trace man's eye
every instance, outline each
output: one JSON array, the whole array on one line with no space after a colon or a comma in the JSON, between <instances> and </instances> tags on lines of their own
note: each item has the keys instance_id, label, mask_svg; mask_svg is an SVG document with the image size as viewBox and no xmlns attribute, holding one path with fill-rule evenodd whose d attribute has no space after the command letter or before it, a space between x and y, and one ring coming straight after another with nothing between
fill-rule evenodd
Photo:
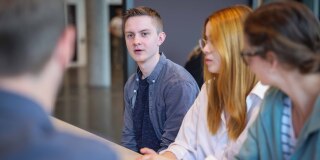
<instances>
[{"instance_id":1,"label":"man's eye","mask_svg":"<svg viewBox=\"0 0 320 160\"><path fill-rule=\"evenodd\" d=\"M133 38L135 36L132 34L127 34L126 37L129 38Z\"/></svg>"},{"instance_id":2,"label":"man's eye","mask_svg":"<svg viewBox=\"0 0 320 160\"><path fill-rule=\"evenodd\" d=\"M143 38L144 37L148 35L150 33L144 32L142 34Z\"/></svg>"}]
</instances>

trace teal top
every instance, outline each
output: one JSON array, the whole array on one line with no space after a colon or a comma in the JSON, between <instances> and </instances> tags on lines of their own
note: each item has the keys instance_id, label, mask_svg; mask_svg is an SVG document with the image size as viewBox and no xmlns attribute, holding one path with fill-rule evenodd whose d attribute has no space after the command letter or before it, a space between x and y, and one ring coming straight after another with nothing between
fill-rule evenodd
<instances>
[{"instance_id":1,"label":"teal top","mask_svg":"<svg viewBox=\"0 0 320 160\"><path fill-rule=\"evenodd\" d=\"M278 89L274 88L270 88L265 98L260 112L256 120L252 125L249 130L247 139L244 143L239 153L234 159L264 159L269 160L271 159L276 160L283 159L282 151L281 138L281 119L283 107L283 98L287 95ZM304 125L302 130L297 140L295 151L290 159L294 160L307 159L309 160L314 159L320 159L320 95L316 99L315 105L312 112L310 116Z\"/></svg>"}]
</instances>

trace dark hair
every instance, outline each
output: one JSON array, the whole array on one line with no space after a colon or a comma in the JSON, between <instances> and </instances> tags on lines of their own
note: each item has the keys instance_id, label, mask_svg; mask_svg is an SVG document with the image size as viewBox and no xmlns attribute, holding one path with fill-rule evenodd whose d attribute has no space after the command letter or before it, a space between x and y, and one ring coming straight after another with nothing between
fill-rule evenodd
<instances>
[{"instance_id":1,"label":"dark hair","mask_svg":"<svg viewBox=\"0 0 320 160\"><path fill-rule=\"evenodd\" d=\"M287 68L298 68L302 74L320 72L320 28L319 21L307 7L300 3L296 2L275 2L262 6L249 15L245 23L245 33L251 46L254 46L262 50L259 55L264 59L267 51L274 51L279 61Z\"/></svg>"},{"instance_id":2,"label":"dark hair","mask_svg":"<svg viewBox=\"0 0 320 160\"><path fill-rule=\"evenodd\" d=\"M36 73L42 70L42 69L52 55L53 50L59 37L62 33L65 26L64 11L64 5L63 0L0 0L0 76L12 76L24 73Z\"/></svg>"},{"instance_id":3,"label":"dark hair","mask_svg":"<svg viewBox=\"0 0 320 160\"><path fill-rule=\"evenodd\" d=\"M163 31L163 22L161 18L161 17L158 12L153 9L148 7L141 6L139 7L133 8L126 11L123 17L123 30L125 25L125 24L127 20L131 17L140 16L149 16L155 20L157 27L157 32L159 33Z\"/></svg>"}]
</instances>

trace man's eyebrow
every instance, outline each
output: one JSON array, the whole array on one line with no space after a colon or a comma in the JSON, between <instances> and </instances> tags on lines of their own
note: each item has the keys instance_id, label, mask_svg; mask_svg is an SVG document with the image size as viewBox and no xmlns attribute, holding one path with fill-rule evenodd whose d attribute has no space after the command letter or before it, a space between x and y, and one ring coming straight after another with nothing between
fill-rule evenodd
<instances>
[{"instance_id":1,"label":"man's eyebrow","mask_svg":"<svg viewBox=\"0 0 320 160\"><path fill-rule=\"evenodd\" d=\"M146 32L147 30L147 32L151 30L149 29L143 29L137 32ZM125 31L125 33L133 33L135 32L129 31Z\"/></svg>"},{"instance_id":2,"label":"man's eyebrow","mask_svg":"<svg viewBox=\"0 0 320 160\"><path fill-rule=\"evenodd\" d=\"M151 31L149 30L151 29L144 29L140 31L139 32Z\"/></svg>"}]
</instances>

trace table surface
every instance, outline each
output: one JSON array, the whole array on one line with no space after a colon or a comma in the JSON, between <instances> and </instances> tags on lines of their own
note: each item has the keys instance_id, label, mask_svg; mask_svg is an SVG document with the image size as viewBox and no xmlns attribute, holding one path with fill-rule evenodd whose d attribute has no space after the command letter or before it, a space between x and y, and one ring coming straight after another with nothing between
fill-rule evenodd
<instances>
[{"instance_id":1,"label":"table surface","mask_svg":"<svg viewBox=\"0 0 320 160\"><path fill-rule=\"evenodd\" d=\"M93 134L89 132L72 125L58 119L52 117L52 121L56 128L61 131L68 132L74 134L83 136L95 139L101 142L105 143L112 148L117 152L119 157L120 157L120 160L135 160L137 157L142 156L138 153L137 153L119 145L108 140Z\"/></svg>"}]
</instances>

